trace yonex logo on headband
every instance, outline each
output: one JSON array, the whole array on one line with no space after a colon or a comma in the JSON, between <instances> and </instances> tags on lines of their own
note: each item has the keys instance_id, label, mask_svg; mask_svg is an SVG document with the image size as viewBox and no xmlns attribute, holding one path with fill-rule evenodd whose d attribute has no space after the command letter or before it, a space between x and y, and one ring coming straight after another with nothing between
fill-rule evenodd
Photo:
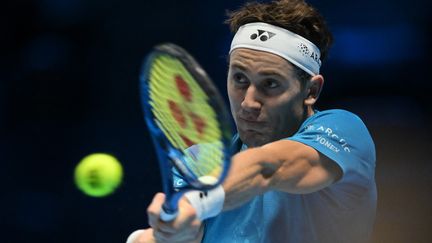
<instances>
[{"instance_id":1,"label":"yonex logo on headband","mask_svg":"<svg viewBox=\"0 0 432 243\"><path fill-rule=\"evenodd\" d=\"M257 29L257 33L253 33L250 37L251 40L255 40L259 36L261 41L266 41L271 38L275 35L276 35L276 34L269 31L268 31Z\"/></svg>"},{"instance_id":2,"label":"yonex logo on headband","mask_svg":"<svg viewBox=\"0 0 432 243\"><path fill-rule=\"evenodd\" d=\"M240 27L235 35L231 44L230 54L235 48L245 48L272 53L278 55L311 75L318 75L320 70L321 63L320 56L320 51L318 47L310 41L305 38L286 29L266 23L258 22L246 24Z\"/></svg>"}]
</instances>

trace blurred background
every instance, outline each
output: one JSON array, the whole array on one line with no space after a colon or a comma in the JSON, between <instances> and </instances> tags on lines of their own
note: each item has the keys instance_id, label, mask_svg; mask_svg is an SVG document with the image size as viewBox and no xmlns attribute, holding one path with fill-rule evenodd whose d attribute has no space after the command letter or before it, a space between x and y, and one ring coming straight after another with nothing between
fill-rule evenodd
<instances>
[{"instance_id":1,"label":"blurred background","mask_svg":"<svg viewBox=\"0 0 432 243\"><path fill-rule=\"evenodd\" d=\"M1 201L0 222L2 231L1 242L124 242L130 232L138 228L147 227L146 208L154 193L161 190L159 173L153 148L144 123L138 95L138 74L142 59L152 46L160 42L170 41L178 44L190 51L200 62L217 84L221 91L225 91L226 59L231 37L227 26L223 24L226 10L234 10L244 2L236 0L203 1L193 0L182 1L54 0L10 0L1 3L0 12L0 162ZM432 195L432 163L428 152L432 151L431 133L432 107L429 100L432 86L428 73L431 69L431 2L426 0L398 1L385 0L347 1L310 1L323 14L335 36L335 41L328 60L322 68L326 83L318 105L318 109L341 108L355 112L365 121L375 140L377 151L376 177L379 196L377 218L372 242L432 242ZM73 169L83 156L97 152L111 153L123 163L125 175L122 185L113 195L103 198L87 197L76 188L73 181Z\"/></svg>"}]
</instances>

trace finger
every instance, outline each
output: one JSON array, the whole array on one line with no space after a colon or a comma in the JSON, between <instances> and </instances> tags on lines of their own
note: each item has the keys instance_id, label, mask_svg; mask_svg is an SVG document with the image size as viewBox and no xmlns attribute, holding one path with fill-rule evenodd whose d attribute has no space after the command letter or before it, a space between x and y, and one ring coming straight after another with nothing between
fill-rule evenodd
<instances>
[{"instance_id":1,"label":"finger","mask_svg":"<svg viewBox=\"0 0 432 243\"><path fill-rule=\"evenodd\" d=\"M153 228L157 228L159 221L159 217L162 206L165 200L165 195L162 193L157 193L154 197L151 203L148 207L147 210L148 220L149 225Z\"/></svg>"},{"instance_id":2,"label":"finger","mask_svg":"<svg viewBox=\"0 0 432 243\"><path fill-rule=\"evenodd\" d=\"M176 229L181 230L187 227L189 229L193 229L194 227L193 222L197 221L200 226L200 222L197 218L196 210L191 205L185 198L182 198L179 202L179 214L175 221L173 223L173 227Z\"/></svg>"},{"instance_id":3,"label":"finger","mask_svg":"<svg viewBox=\"0 0 432 243\"><path fill-rule=\"evenodd\" d=\"M185 199L179 200L179 209L177 217L173 221L167 222L159 222L158 228L161 232L173 234L174 233L182 233L182 231L188 231L188 232L197 230L201 224L199 220L197 220L196 216L196 212L194 208ZM195 224L192 223L196 220Z\"/></svg>"},{"instance_id":4,"label":"finger","mask_svg":"<svg viewBox=\"0 0 432 243\"><path fill-rule=\"evenodd\" d=\"M161 243L169 242L173 242L174 241L170 239L176 239L176 237L172 234L166 233L159 231L153 231L153 236L156 241L156 242Z\"/></svg>"},{"instance_id":5,"label":"finger","mask_svg":"<svg viewBox=\"0 0 432 243\"><path fill-rule=\"evenodd\" d=\"M188 234L181 232L183 233L176 233L174 234L166 233L158 231L154 231L153 233L153 237L156 241L158 243L164 243L187 242L193 242L195 239L196 241L197 234Z\"/></svg>"},{"instance_id":6,"label":"finger","mask_svg":"<svg viewBox=\"0 0 432 243\"><path fill-rule=\"evenodd\" d=\"M203 233L203 227L201 223L201 226L198 226L197 229L185 229L181 231L175 232L177 233L167 233L159 231L154 231L153 234L154 239L159 243L160 242L167 242L171 243L180 242L195 242L196 240L201 238Z\"/></svg>"}]
</instances>

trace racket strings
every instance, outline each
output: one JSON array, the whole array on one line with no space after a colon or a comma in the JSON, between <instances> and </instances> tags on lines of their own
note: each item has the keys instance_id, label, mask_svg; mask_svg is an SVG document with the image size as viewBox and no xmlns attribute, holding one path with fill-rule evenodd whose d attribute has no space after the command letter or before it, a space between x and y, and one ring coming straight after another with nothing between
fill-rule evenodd
<instances>
[{"instance_id":1,"label":"racket strings","mask_svg":"<svg viewBox=\"0 0 432 243\"><path fill-rule=\"evenodd\" d=\"M169 134L170 142L176 145L177 148L184 149L190 146L192 144L185 144L185 141L179 136L179 131L183 132L180 134L187 134L190 140L194 140L200 142L205 142L218 141L220 137L220 133L217 127L215 129L211 127L206 127L206 132L205 136L196 131L198 124L186 125L181 125L178 120L180 118L174 119L177 121L173 121L172 117L178 116L183 117L183 114L174 114L173 110L167 111L167 109L160 109L154 107L160 107L158 102L151 102L153 109L154 114L156 118L164 129L164 134ZM188 123L195 123L192 121Z\"/></svg>"},{"instance_id":2,"label":"racket strings","mask_svg":"<svg viewBox=\"0 0 432 243\"><path fill-rule=\"evenodd\" d=\"M195 96L196 102L184 102L183 98L179 94L177 87L173 87L174 85L172 81L173 77L172 70L166 70L167 65L163 65L156 62L154 69L154 80L158 81L168 80L171 82L153 82L154 91L153 89L151 94L157 94L158 97L150 97L156 101L152 109L159 109L165 105L167 100L171 102L170 104L175 104L175 107L168 107L171 109L161 109L165 112L168 113L166 117L174 116L177 121L173 122L174 128L185 130L189 138L196 140L206 140L199 137L202 136L196 128L201 123L205 122L206 130L206 137L208 141L215 141L220 140L220 129L217 121L215 112L207 102L208 98L198 86L195 82L188 82L189 85ZM186 80L193 80L190 74L186 74L183 69L181 70ZM188 122L193 124L192 125L184 124ZM198 118L203 120L192 120ZM204 120L203 117L210 118ZM175 70L179 70L177 66Z\"/></svg>"},{"instance_id":3,"label":"racket strings","mask_svg":"<svg viewBox=\"0 0 432 243\"><path fill-rule=\"evenodd\" d=\"M217 119L217 114L209 103L209 98L196 81L179 60L169 56L162 55L155 59L149 78L150 103L156 124L157 124L173 146L178 149L184 151L189 147L194 144L200 146L199 153L192 154L187 152L184 152L184 161L192 175L198 177L206 175L211 175L218 178L222 172L222 167L225 154L223 153L224 145L222 141L222 134L220 124Z\"/></svg>"},{"instance_id":4,"label":"racket strings","mask_svg":"<svg viewBox=\"0 0 432 243\"><path fill-rule=\"evenodd\" d=\"M192 156L188 153L186 157L185 155L185 160L187 164L189 169L192 171L195 176L199 177L203 176L208 175L218 178L222 172L222 167L223 155L220 153L222 148L221 147L217 148L217 146L212 149L206 146L208 148L199 148L205 150L205 152L203 152L198 155ZM204 145L199 145L202 146ZM216 145L211 145L214 146Z\"/></svg>"}]
</instances>

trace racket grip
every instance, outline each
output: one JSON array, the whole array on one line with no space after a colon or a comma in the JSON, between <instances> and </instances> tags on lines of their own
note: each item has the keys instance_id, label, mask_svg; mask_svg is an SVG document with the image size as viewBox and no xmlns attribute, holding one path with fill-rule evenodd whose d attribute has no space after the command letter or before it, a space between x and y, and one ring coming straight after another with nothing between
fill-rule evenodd
<instances>
[{"instance_id":1,"label":"racket grip","mask_svg":"<svg viewBox=\"0 0 432 243\"><path fill-rule=\"evenodd\" d=\"M169 212L162 207L162 209L160 213L160 219L165 222L168 222L176 218L178 213L178 211Z\"/></svg>"}]
</instances>

